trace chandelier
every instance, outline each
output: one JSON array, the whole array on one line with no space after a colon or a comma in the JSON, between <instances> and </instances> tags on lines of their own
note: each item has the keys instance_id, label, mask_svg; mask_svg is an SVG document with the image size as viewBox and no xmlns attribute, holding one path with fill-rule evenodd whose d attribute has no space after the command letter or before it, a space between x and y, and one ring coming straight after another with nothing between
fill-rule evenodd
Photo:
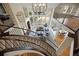
<instances>
[{"instance_id":1,"label":"chandelier","mask_svg":"<svg viewBox=\"0 0 79 59\"><path fill-rule=\"evenodd\" d=\"M32 6L33 12L36 14L40 14L38 15L42 14L46 14L45 13L47 9L47 4L45 3L33 3Z\"/></svg>"}]
</instances>

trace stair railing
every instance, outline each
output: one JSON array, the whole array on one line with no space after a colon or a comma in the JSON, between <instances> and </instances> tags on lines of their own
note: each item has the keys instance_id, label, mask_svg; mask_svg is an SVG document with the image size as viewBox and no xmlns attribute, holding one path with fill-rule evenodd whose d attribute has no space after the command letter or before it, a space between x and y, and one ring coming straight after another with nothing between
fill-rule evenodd
<instances>
[{"instance_id":1,"label":"stair railing","mask_svg":"<svg viewBox=\"0 0 79 59\"><path fill-rule=\"evenodd\" d=\"M55 55L55 49L52 48L48 43L43 41L40 39L35 38L26 36L18 35L13 35L9 36L6 36L0 37L0 51L8 50L12 48L21 48L30 47L34 47L34 48L39 50L46 54L47 55Z\"/></svg>"},{"instance_id":2,"label":"stair railing","mask_svg":"<svg viewBox=\"0 0 79 59\"><path fill-rule=\"evenodd\" d=\"M3 34L0 34L1 35L0 40L0 51L3 51L9 48L20 48L30 46L28 47L33 47L37 49L42 51L43 52L48 55L57 55L55 53L55 49L48 43L45 41L47 39L43 37L42 38L34 37L32 37L28 35L18 34L20 35L16 34L16 33L20 31L16 30L18 31L14 30L13 32L15 32L15 34L8 34L10 33L6 34L4 31ZM21 30L25 31L29 30L27 29L16 27L12 27L12 28ZM5 25L1 25L0 23L0 26L8 27L10 26ZM38 34L38 33L31 30L28 31L35 33L36 34ZM54 43L49 40L48 41L55 45ZM8 31L7 30L7 32L8 32Z\"/></svg>"}]
</instances>

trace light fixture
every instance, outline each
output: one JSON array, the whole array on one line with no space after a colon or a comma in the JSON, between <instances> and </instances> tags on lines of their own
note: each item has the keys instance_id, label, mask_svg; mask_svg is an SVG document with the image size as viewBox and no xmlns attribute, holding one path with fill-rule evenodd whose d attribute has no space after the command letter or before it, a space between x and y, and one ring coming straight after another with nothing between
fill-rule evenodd
<instances>
[{"instance_id":1,"label":"light fixture","mask_svg":"<svg viewBox=\"0 0 79 59\"><path fill-rule=\"evenodd\" d=\"M35 8L37 5L38 4L34 4Z\"/></svg>"},{"instance_id":2,"label":"light fixture","mask_svg":"<svg viewBox=\"0 0 79 59\"><path fill-rule=\"evenodd\" d=\"M45 14L45 13L47 9L47 4L45 3L36 3L38 4L34 3L32 5L33 12L36 14L40 15L41 14Z\"/></svg>"},{"instance_id":3,"label":"light fixture","mask_svg":"<svg viewBox=\"0 0 79 59\"><path fill-rule=\"evenodd\" d=\"M47 5L43 3L42 5L44 6Z\"/></svg>"},{"instance_id":4,"label":"light fixture","mask_svg":"<svg viewBox=\"0 0 79 59\"><path fill-rule=\"evenodd\" d=\"M41 6L41 3L38 5Z\"/></svg>"},{"instance_id":5,"label":"light fixture","mask_svg":"<svg viewBox=\"0 0 79 59\"><path fill-rule=\"evenodd\" d=\"M42 17L42 19L45 19L45 17Z\"/></svg>"}]
</instances>

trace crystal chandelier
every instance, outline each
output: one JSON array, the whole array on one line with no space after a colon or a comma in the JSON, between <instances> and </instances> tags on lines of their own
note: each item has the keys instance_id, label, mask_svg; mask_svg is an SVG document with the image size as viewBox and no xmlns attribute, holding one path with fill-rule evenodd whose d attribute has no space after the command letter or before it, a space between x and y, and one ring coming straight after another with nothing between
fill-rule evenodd
<instances>
[{"instance_id":1,"label":"crystal chandelier","mask_svg":"<svg viewBox=\"0 0 79 59\"><path fill-rule=\"evenodd\" d=\"M32 6L33 12L36 14L40 15L41 14L45 14L45 13L47 9L47 4L45 3L33 3Z\"/></svg>"}]
</instances>

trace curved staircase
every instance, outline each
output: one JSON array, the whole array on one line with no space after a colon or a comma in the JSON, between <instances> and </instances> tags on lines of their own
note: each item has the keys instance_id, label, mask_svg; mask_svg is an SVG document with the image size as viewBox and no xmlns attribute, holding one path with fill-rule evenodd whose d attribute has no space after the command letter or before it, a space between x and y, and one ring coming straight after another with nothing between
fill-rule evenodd
<instances>
[{"instance_id":1,"label":"curved staircase","mask_svg":"<svg viewBox=\"0 0 79 59\"><path fill-rule=\"evenodd\" d=\"M50 56L55 55L57 55L55 53L55 49L46 42L41 39L36 38L27 36L22 35L24 36L20 35L8 35L10 36L6 36L0 37L0 46L1 44L0 49L0 55L4 55L4 53L14 50L16 50L20 49L18 50L23 49L23 50L27 47L32 47L37 50L40 51L46 55L52 55Z\"/></svg>"}]
</instances>

